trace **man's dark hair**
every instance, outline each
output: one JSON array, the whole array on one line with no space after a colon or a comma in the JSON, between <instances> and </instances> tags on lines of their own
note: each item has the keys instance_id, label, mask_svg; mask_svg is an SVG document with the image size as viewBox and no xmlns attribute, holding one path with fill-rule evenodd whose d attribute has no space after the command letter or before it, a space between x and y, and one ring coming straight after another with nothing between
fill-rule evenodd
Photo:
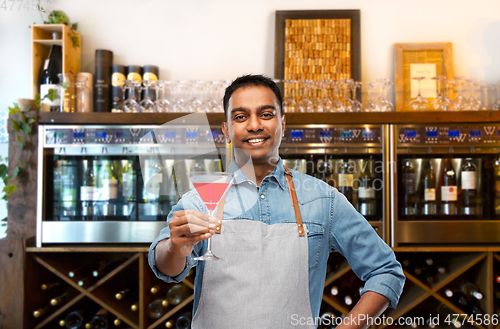
<instances>
[{"instance_id":1,"label":"man's dark hair","mask_svg":"<svg viewBox=\"0 0 500 329\"><path fill-rule=\"evenodd\" d=\"M249 74L237 78L226 88L223 100L223 104L226 122L228 115L228 106L229 100L234 92L235 91L240 88L254 86L262 86L270 88L274 93L278 102L281 115L283 115L282 106L282 99L280 90L274 81L268 77L263 75L253 75Z\"/></svg>"}]
</instances>

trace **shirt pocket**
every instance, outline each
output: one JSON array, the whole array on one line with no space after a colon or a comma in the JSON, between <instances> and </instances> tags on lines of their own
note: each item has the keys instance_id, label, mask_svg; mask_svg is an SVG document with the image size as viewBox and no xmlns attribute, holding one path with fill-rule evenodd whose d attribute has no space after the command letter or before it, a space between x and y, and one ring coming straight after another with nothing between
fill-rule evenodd
<instances>
[{"instance_id":1,"label":"shirt pocket","mask_svg":"<svg viewBox=\"0 0 500 329\"><path fill-rule=\"evenodd\" d=\"M317 267L319 260L320 252L324 234L324 225L316 223L305 221L302 223L305 224L308 241L308 253L309 261L308 259L309 267L309 271Z\"/></svg>"}]
</instances>

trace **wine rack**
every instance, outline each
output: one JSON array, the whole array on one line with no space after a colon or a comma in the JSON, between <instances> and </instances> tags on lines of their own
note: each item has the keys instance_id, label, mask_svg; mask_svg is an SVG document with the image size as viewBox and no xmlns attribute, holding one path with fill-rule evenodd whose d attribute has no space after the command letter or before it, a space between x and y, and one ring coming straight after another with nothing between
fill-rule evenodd
<instances>
[{"instance_id":1,"label":"wine rack","mask_svg":"<svg viewBox=\"0 0 500 329\"><path fill-rule=\"evenodd\" d=\"M68 314L73 311L84 310L86 323L101 309L108 311L107 320L112 328L130 328L141 329L168 328L167 323L173 324L172 328L175 328L175 322L182 314L191 313L193 305L194 274L190 274L182 283L189 294L177 305L166 305L155 318L149 318L148 313L148 306L156 299L166 300L167 291L176 284L166 283L156 278L152 272L147 262L147 247L137 251L121 251L109 252L104 248L90 251L91 247L76 251L63 248L51 248L50 252L43 248L39 249L35 252L27 252L26 259L24 327L38 329L64 327L64 322ZM100 265L112 263L103 274L97 277L91 276L90 280L81 280L84 275L80 276L76 275L72 278L67 274L82 265L89 264L94 262ZM57 306L50 305L50 301L62 293L67 297ZM41 290L42 284L51 284L56 283L56 288ZM34 311L42 312L42 316L34 317ZM124 293L119 300L115 297L118 292ZM154 287L158 290L154 294L150 289Z\"/></svg>"},{"instance_id":2,"label":"wine rack","mask_svg":"<svg viewBox=\"0 0 500 329\"><path fill-rule=\"evenodd\" d=\"M399 317L410 318L415 318L428 309L433 317L440 315L438 328L450 327L444 321L444 315L436 312L439 307L446 308L457 314L471 314L471 301L466 305L460 305L451 298L447 297L445 293L447 289L460 293L460 285L464 282L471 282L477 286L483 297L475 303L482 318L486 315L492 316L496 314L496 318L500 323L500 302L496 297L495 290L500 291L500 285L493 280L494 274L500 272L500 254L492 251L481 251L477 248L477 252L463 250L463 252L449 251L427 251L423 250L413 251L396 251L397 259L403 264L407 264L403 269L407 279L397 309L389 309L384 313L385 317L389 317L396 321ZM348 282L354 274L343 257L337 253L330 255L329 266L324 290L322 311L332 307L346 316L353 306L347 306L343 300L342 282L346 277ZM417 271L417 275L413 264L422 265L429 259L433 261L432 269L439 267L441 271L436 271L431 275L432 279ZM498 329L500 325L472 323L460 317L460 321L464 323L461 328ZM410 324L404 326L386 323L372 326L380 329L384 328L403 327L412 328ZM332 287L338 287L338 294L334 297L331 291ZM355 292L362 283L352 283ZM429 328L428 324L421 324L417 328L425 327Z\"/></svg>"}]
</instances>

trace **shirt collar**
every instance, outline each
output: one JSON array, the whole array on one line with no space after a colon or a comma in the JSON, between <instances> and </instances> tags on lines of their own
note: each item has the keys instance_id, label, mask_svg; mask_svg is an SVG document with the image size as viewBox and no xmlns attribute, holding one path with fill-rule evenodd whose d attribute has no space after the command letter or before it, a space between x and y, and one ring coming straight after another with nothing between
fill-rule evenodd
<instances>
[{"instance_id":1,"label":"shirt collar","mask_svg":"<svg viewBox=\"0 0 500 329\"><path fill-rule=\"evenodd\" d=\"M276 166L272 172L266 177L271 177L275 179L283 190L287 187L284 166L281 157L279 160ZM236 163L234 157L233 157L230 164L228 168L228 172L237 174L233 185L251 181L241 170Z\"/></svg>"}]
</instances>

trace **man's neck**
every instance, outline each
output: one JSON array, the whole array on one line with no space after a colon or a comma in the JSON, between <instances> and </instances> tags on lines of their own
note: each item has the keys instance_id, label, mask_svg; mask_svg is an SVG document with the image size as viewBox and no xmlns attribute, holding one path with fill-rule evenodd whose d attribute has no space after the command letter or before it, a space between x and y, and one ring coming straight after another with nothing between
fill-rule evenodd
<instances>
[{"instance_id":1,"label":"man's neck","mask_svg":"<svg viewBox=\"0 0 500 329\"><path fill-rule=\"evenodd\" d=\"M271 162L257 163L253 163L252 166L245 166L245 162L239 161L235 157L235 162L244 174L250 179L255 176L255 182L257 186L260 186L263 179L271 173L279 162L278 160ZM253 173L248 171L253 170Z\"/></svg>"}]
</instances>

